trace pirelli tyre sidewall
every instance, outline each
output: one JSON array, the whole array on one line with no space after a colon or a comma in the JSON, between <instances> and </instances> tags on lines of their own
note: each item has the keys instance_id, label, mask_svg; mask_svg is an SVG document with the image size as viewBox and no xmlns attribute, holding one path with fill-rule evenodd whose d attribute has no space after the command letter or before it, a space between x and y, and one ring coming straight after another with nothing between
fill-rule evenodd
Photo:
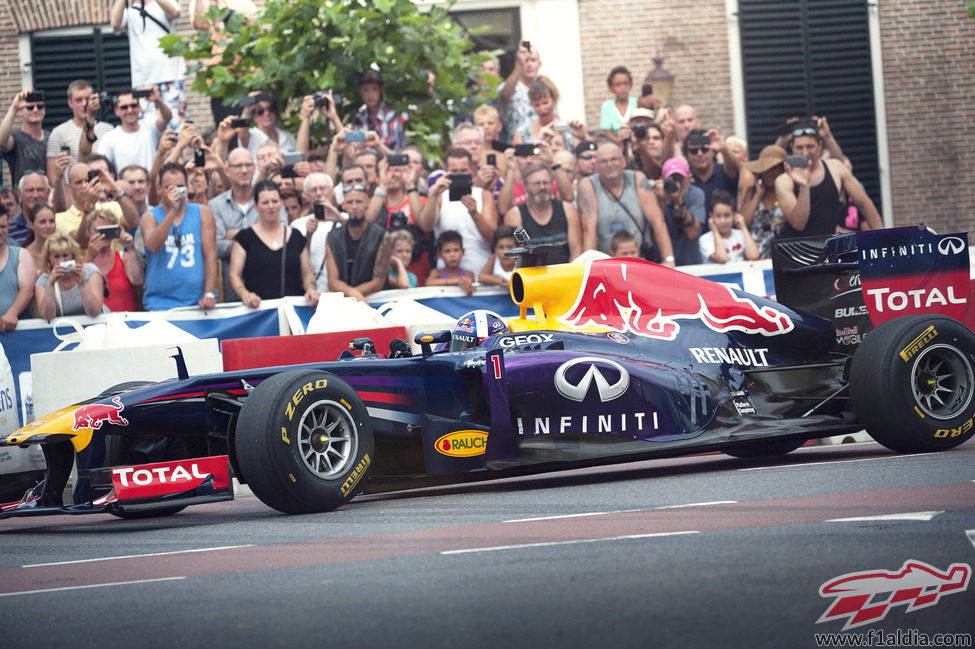
<instances>
[{"instance_id":1,"label":"pirelli tyre sidewall","mask_svg":"<svg viewBox=\"0 0 975 649\"><path fill-rule=\"evenodd\" d=\"M885 322L868 334L855 353L850 372L850 388L854 411L873 438L889 448L903 452L927 452L949 449L967 441L975 432L975 334L959 321L943 316L920 315L903 317Z\"/></svg>"},{"instance_id":2,"label":"pirelli tyre sidewall","mask_svg":"<svg viewBox=\"0 0 975 649\"><path fill-rule=\"evenodd\" d=\"M361 400L351 387L335 375L321 371L293 370L276 375L264 381L248 396L241 411L235 433L235 444L242 473L254 494L266 504L284 513L302 514L330 511L342 505L358 493L372 463L373 451L373 432L368 414Z\"/></svg>"}]
</instances>

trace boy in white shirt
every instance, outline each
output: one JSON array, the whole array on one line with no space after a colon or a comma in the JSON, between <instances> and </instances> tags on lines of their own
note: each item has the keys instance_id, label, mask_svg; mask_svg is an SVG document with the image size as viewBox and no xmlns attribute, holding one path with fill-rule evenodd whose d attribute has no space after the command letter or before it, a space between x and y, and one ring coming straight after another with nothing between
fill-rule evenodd
<instances>
[{"instance_id":1,"label":"boy in white shirt","mask_svg":"<svg viewBox=\"0 0 975 649\"><path fill-rule=\"evenodd\" d=\"M715 190L712 195L712 207L708 223L710 231L699 238L699 245L702 258L711 263L725 263L757 259L759 255L757 245L749 232L742 215L735 212L733 198L727 191Z\"/></svg>"}]
</instances>

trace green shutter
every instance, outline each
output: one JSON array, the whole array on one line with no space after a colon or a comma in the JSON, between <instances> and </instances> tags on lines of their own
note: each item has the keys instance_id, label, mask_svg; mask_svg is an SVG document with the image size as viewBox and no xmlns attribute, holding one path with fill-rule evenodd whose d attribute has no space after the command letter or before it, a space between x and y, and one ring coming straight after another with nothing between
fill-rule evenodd
<instances>
[{"instance_id":1,"label":"green shutter","mask_svg":"<svg viewBox=\"0 0 975 649\"><path fill-rule=\"evenodd\" d=\"M877 207L881 209L875 109L872 80L867 5L866 0L739 0L739 21L741 34L746 111L750 153L753 158L777 137L776 127L792 115L825 115L837 140L854 165L854 173Z\"/></svg>"},{"instance_id":2,"label":"green shutter","mask_svg":"<svg viewBox=\"0 0 975 649\"><path fill-rule=\"evenodd\" d=\"M68 85L76 79L87 79L97 91L106 90L112 94L131 87L128 38L124 35L116 35L100 27L93 27L84 33L36 33L31 36L32 68L35 89L44 90L48 96L45 126L50 129L72 117L68 106L66 93ZM100 118L116 125L119 121L110 109L104 109Z\"/></svg>"}]
</instances>

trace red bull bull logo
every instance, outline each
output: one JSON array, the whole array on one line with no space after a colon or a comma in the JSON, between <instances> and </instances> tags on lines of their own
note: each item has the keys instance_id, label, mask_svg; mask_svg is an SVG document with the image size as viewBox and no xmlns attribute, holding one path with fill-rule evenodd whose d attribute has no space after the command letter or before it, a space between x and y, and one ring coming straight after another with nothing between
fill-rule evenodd
<instances>
[{"instance_id":1,"label":"red bull bull logo","mask_svg":"<svg viewBox=\"0 0 975 649\"><path fill-rule=\"evenodd\" d=\"M837 598L816 623L846 618L844 630L883 620L893 606L906 605L906 612L936 605L943 595L966 591L971 575L971 567L967 564L955 563L943 572L923 562L916 560L907 560L899 571L874 570L845 574L822 584L818 593L825 598Z\"/></svg>"},{"instance_id":2,"label":"red bull bull logo","mask_svg":"<svg viewBox=\"0 0 975 649\"><path fill-rule=\"evenodd\" d=\"M74 422L71 430L91 429L98 430L105 423L113 424L119 426L128 426L128 420L121 416L124 408L119 396L111 398L111 403L94 403L81 406L74 411Z\"/></svg>"},{"instance_id":3,"label":"red bull bull logo","mask_svg":"<svg viewBox=\"0 0 975 649\"><path fill-rule=\"evenodd\" d=\"M558 321L572 328L603 327L622 333L628 333L665 340L675 340L680 330L680 320L699 320L714 331L721 332L733 331L770 336L786 333L794 329L794 323L787 314L771 306L758 306L752 299L741 297L730 288L707 280L650 264L634 263L619 258L590 262L574 304Z\"/></svg>"}]
</instances>

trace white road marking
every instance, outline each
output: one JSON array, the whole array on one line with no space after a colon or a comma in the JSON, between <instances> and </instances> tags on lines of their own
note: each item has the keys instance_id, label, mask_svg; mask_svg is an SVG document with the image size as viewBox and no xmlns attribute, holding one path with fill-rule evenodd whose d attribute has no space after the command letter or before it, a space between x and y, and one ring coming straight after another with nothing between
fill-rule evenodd
<instances>
[{"instance_id":1,"label":"white road marking","mask_svg":"<svg viewBox=\"0 0 975 649\"><path fill-rule=\"evenodd\" d=\"M900 520L925 521L929 521L934 517L945 512L941 511L925 511L923 512L913 512L872 516L852 517L846 518L828 519L823 522L850 522L873 521L895 521Z\"/></svg>"},{"instance_id":2,"label":"white road marking","mask_svg":"<svg viewBox=\"0 0 975 649\"><path fill-rule=\"evenodd\" d=\"M518 519L512 519L503 521L503 523L510 523L529 522L570 518L596 516L635 512L644 510L634 509L628 510L620 510L600 512L589 512L570 514L549 516Z\"/></svg>"},{"instance_id":3,"label":"white road marking","mask_svg":"<svg viewBox=\"0 0 975 649\"><path fill-rule=\"evenodd\" d=\"M843 460L838 460L815 462L798 462L791 464L785 464L737 469L737 471L751 471L762 470L786 467L807 467L819 465L827 465L844 463L861 462L879 460L906 459L925 456L921 455L901 455L884 456L878 457Z\"/></svg>"},{"instance_id":4,"label":"white road marking","mask_svg":"<svg viewBox=\"0 0 975 649\"><path fill-rule=\"evenodd\" d=\"M24 595L65 591L115 586L119 586L180 580L187 579L184 576L171 577L121 582L116 582L66 587L42 589L5 593L0 593L0 597Z\"/></svg>"},{"instance_id":5,"label":"white road marking","mask_svg":"<svg viewBox=\"0 0 975 649\"><path fill-rule=\"evenodd\" d=\"M693 503L658 507L653 508L652 510L658 510L677 509L687 507L697 507L728 504L735 504L739 502L735 500L725 500L721 501L714 501Z\"/></svg>"},{"instance_id":6,"label":"white road marking","mask_svg":"<svg viewBox=\"0 0 975 649\"><path fill-rule=\"evenodd\" d=\"M601 538L583 539L567 541L544 542L524 544L501 546L484 547L445 551L440 552L441 555L448 555L521 549L576 544L623 540L639 539L680 535L697 534L701 532L691 530L687 531L641 534Z\"/></svg>"},{"instance_id":7,"label":"white road marking","mask_svg":"<svg viewBox=\"0 0 975 649\"><path fill-rule=\"evenodd\" d=\"M118 556L64 561L23 565L22 568L27 568L64 565L114 560L151 557L203 552L253 547L253 544L243 545L215 547L165 552Z\"/></svg>"},{"instance_id":8,"label":"white road marking","mask_svg":"<svg viewBox=\"0 0 975 649\"><path fill-rule=\"evenodd\" d=\"M966 536L971 544L975 547L975 529L971 529L973 530L966 530L965 532Z\"/></svg>"},{"instance_id":9,"label":"white road marking","mask_svg":"<svg viewBox=\"0 0 975 649\"><path fill-rule=\"evenodd\" d=\"M504 523L508 523L531 522L549 520L606 515L647 511L653 511L691 507L697 507L727 504L735 504L739 502L734 500L723 500L664 506L656 507L648 509L637 509L619 510L600 512L586 512L580 513L518 519L505 520Z\"/></svg>"}]
</instances>

